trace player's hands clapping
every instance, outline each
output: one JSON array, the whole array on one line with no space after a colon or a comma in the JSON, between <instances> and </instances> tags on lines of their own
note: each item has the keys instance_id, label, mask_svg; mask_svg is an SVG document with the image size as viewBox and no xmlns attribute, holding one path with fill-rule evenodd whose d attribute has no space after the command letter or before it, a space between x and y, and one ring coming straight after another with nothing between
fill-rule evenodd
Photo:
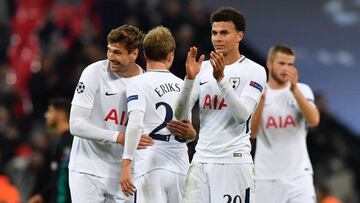
<instances>
[{"instance_id":1,"label":"player's hands clapping","mask_svg":"<svg viewBox=\"0 0 360 203\"><path fill-rule=\"evenodd\" d=\"M197 51L198 51L196 47L191 47L188 52L185 67L186 65L186 75L187 79L191 80L195 79L195 76L199 73L201 65L205 57L204 55L201 55L198 61L196 61Z\"/></svg>"},{"instance_id":2,"label":"player's hands clapping","mask_svg":"<svg viewBox=\"0 0 360 203\"><path fill-rule=\"evenodd\" d=\"M298 72L296 68L294 67L291 67L287 68L286 72L285 72L289 81L291 86L290 87L291 90L294 90L297 85L298 79Z\"/></svg>"},{"instance_id":3,"label":"player's hands clapping","mask_svg":"<svg viewBox=\"0 0 360 203\"><path fill-rule=\"evenodd\" d=\"M224 75L224 69L225 67L224 58L222 54L217 52L212 51L210 54L210 63L212 64L213 68L213 74L214 78L218 81L221 81L223 79Z\"/></svg>"},{"instance_id":4,"label":"player's hands clapping","mask_svg":"<svg viewBox=\"0 0 360 203\"><path fill-rule=\"evenodd\" d=\"M196 135L196 131L193 126L189 120L180 121L174 120L167 122L167 127L171 133L180 138L187 140L191 140L195 139Z\"/></svg>"},{"instance_id":5,"label":"player's hands clapping","mask_svg":"<svg viewBox=\"0 0 360 203\"><path fill-rule=\"evenodd\" d=\"M131 196L135 194L136 188L132 181L131 177L131 160L125 159L123 159L122 162L122 168L120 180L121 189L123 193L127 196Z\"/></svg>"}]
</instances>

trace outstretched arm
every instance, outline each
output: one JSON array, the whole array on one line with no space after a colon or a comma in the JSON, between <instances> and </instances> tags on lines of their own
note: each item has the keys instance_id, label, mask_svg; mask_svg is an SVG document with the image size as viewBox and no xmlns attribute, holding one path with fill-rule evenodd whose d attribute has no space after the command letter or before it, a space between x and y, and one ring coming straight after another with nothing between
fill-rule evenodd
<instances>
[{"instance_id":1,"label":"outstretched arm","mask_svg":"<svg viewBox=\"0 0 360 203\"><path fill-rule=\"evenodd\" d=\"M104 129L91 124L89 120L91 112L91 109L75 105L72 105L70 115L70 130L72 135L80 137L86 139L104 143L113 143L124 144L125 136L125 132L121 132ZM146 135L142 135L138 147L140 149L144 149L148 146L153 144L152 138Z\"/></svg>"}]
</instances>

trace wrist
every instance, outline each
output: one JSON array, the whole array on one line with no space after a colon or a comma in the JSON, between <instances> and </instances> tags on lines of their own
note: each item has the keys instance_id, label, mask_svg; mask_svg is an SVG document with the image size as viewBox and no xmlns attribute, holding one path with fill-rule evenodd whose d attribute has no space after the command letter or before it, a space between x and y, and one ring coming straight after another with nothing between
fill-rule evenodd
<instances>
[{"instance_id":1,"label":"wrist","mask_svg":"<svg viewBox=\"0 0 360 203\"><path fill-rule=\"evenodd\" d=\"M116 142L119 144L125 145L124 144L125 136L123 132L119 132L119 134L118 134Z\"/></svg>"},{"instance_id":2,"label":"wrist","mask_svg":"<svg viewBox=\"0 0 360 203\"><path fill-rule=\"evenodd\" d=\"M194 80L195 78L195 76L192 76L186 75L186 79L190 80Z\"/></svg>"},{"instance_id":3,"label":"wrist","mask_svg":"<svg viewBox=\"0 0 360 203\"><path fill-rule=\"evenodd\" d=\"M293 93L297 88L297 85L295 84L296 85L292 85L291 84L290 89Z\"/></svg>"},{"instance_id":4,"label":"wrist","mask_svg":"<svg viewBox=\"0 0 360 203\"><path fill-rule=\"evenodd\" d=\"M127 167L131 167L131 164L132 160L128 159L122 159L122 167L125 167L123 168Z\"/></svg>"}]
</instances>

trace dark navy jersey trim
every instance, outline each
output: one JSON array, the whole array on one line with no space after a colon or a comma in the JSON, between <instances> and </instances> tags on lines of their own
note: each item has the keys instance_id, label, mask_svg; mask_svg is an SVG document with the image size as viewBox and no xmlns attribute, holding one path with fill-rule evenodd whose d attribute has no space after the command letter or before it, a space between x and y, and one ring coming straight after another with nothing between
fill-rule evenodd
<instances>
[{"instance_id":1,"label":"dark navy jersey trim","mask_svg":"<svg viewBox=\"0 0 360 203\"><path fill-rule=\"evenodd\" d=\"M242 62L247 58L243 55L242 55L239 61L240 64Z\"/></svg>"}]
</instances>

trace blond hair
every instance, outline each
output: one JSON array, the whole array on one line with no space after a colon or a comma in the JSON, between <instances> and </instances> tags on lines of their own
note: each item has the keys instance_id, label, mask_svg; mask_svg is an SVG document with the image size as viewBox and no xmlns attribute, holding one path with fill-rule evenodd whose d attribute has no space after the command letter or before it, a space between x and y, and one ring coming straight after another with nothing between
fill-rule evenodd
<instances>
[{"instance_id":1,"label":"blond hair","mask_svg":"<svg viewBox=\"0 0 360 203\"><path fill-rule=\"evenodd\" d=\"M293 56L295 56L295 54L294 50L287 46L288 45L281 44L277 44L279 45L276 45L270 48L270 49L268 53L268 58L269 60L273 60L276 53L278 53L278 52Z\"/></svg>"},{"instance_id":2,"label":"blond hair","mask_svg":"<svg viewBox=\"0 0 360 203\"><path fill-rule=\"evenodd\" d=\"M146 56L149 60L161 61L166 59L167 55L175 50L176 46L175 40L172 34L168 28L161 26L157 26L149 31L145 36L143 42L143 49Z\"/></svg>"}]
</instances>

